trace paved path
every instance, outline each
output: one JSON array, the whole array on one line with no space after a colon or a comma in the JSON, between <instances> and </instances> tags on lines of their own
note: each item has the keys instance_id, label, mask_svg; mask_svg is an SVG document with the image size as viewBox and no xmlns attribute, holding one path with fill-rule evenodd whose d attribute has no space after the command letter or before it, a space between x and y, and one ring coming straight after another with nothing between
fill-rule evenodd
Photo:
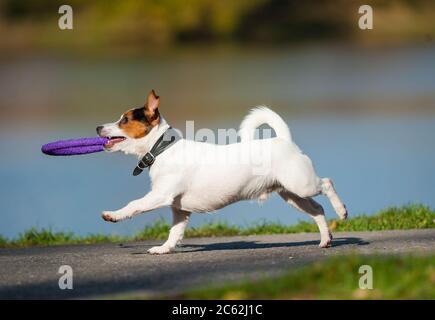
<instances>
[{"instance_id":1,"label":"paved path","mask_svg":"<svg viewBox=\"0 0 435 320\"><path fill-rule=\"evenodd\" d=\"M147 249L159 242L149 241L121 244L79 245L16 249L0 249L0 298L82 298L100 296L111 296L128 292L139 292L147 294L173 293L191 286L217 284L246 277L255 278L266 275L271 275L330 256L352 252L367 254L377 253L388 254L398 254L412 252L435 253L435 229L422 230L335 233L333 247L328 249L318 249L319 234L299 234L186 239L183 246L174 254L159 256L153 256L146 253ZM73 269L74 275L73 290L59 290L58 280L61 275L57 273L60 265L70 265Z\"/></svg>"}]
</instances>

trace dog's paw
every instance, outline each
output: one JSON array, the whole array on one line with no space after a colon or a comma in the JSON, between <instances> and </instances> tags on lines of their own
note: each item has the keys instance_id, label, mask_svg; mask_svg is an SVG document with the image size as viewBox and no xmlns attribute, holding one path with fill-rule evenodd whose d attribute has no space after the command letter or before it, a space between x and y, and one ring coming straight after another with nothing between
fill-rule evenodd
<instances>
[{"instance_id":1,"label":"dog's paw","mask_svg":"<svg viewBox=\"0 0 435 320\"><path fill-rule=\"evenodd\" d=\"M319 245L320 248L327 248L331 247L332 243L332 238L333 238L331 233L329 233L329 237L325 238L326 239L321 239L321 241Z\"/></svg>"},{"instance_id":2,"label":"dog's paw","mask_svg":"<svg viewBox=\"0 0 435 320\"><path fill-rule=\"evenodd\" d=\"M114 223L119 221L120 219L112 212L108 211L104 211L102 214L102 216L103 220Z\"/></svg>"},{"instance_id":3,"label":"dog's paw","mask_svg":"<svg viewBox=\"0 0 435 320\"><path fill-rule=\"evenodd\" d=\"M157 246L153 247L148 250L148 253L157 255L162 254L167 254L173 251L170 247L161 245L163 246Z\"/></svg>"},{"instance_id":4,"label":"dog's paw","mask_svg":"<svg viewBox=\"0 0 435 320\"><path fill-rule=\"evenodd\" d=\"M346 220L348 216L348 214L347 209L345 205L343 205L342 208L341 207L339 211L338 209L338 214L341 220Z\"/></svg>"},{"instance_id":5,"label":"dog's paw","mask_svg":"<svg viewBox=\"0 0 435 320\"><path fill-rule=\"evenodd\" d=\"M332 241L331 239L327 239L327 240L322 241L324 240L322 240L319 245L320 248L327 248L331 247Z\"/></svg>"}]
</instances>

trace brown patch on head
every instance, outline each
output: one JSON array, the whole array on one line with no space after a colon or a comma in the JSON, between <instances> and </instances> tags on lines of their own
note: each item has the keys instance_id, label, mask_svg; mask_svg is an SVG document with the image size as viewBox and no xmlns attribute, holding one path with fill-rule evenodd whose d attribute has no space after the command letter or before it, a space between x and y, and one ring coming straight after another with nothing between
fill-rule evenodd
<instances>
[{"instance_id":1,"label":"brown patch on head","mask_svg":"<svg viewBox=\"0 0 435 320\"><path fill-rule=\"evenodd\" d=\"M134 109L126 112L119 122L118 126L125 132L125 134L132 138L136 139L141 138L147 135L152 129L154 127L160 124L160 115L158 110L160 99L155 93L153 89L148 96L147 101L143 107Z\"/></svg>"}]
</instances>

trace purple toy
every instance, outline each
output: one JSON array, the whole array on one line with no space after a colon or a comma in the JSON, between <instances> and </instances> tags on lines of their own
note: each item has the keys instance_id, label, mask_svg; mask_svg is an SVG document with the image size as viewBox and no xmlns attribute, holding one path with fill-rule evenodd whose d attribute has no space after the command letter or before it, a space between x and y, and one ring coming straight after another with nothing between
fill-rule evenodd
<instances>
[{"instance_id":1,"label":"purple toy","mask_svg":"<svg viewBox=\"0 0 435 320\"><path fill-rule=\"evenodd\" d=\"M104 146L109 140L108 138L94 137L92 138L82 138L76 139L62 140L46 144L42 146L41 150L44 154L56 156L65 156L85 154L91 153L100 152L104 150Z\"/></svg>"}]
</instances>

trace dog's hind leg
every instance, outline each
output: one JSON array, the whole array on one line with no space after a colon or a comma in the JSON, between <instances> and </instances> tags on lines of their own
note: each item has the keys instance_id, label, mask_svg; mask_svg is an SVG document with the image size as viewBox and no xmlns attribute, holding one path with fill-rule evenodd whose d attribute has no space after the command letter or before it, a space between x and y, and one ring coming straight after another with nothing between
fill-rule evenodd
<instances>
[{"instance_id":1,"label":"dog's hind leg","mask_svg":"<svg viewBox=\"0 0 435 320\"><path fill-rule=\"evenodd\" d=\"M306 213L310 215L316 223L320 232L321 237L321 241L318 247L325 248L330 247L332 240L332 236L329 230L325 217L323 207L318 203L311 198L302 198L290 192L286 191L282 191L278 193L285 201L299 210Z\"/></svg>"},{"instance_id":2,"label":"dog's hind leg","mask_svg":"<svg viewBox=\"0 0 435 320\"><path fill-rule=\"evenodd\" d=\"M183 210L172 207L173 217L173 224L170 230L168 239L164 244L160 246L156 246L149 249L148 252L152 254L164 254L169 253L174 250L178 243L182 240L184 233L186 227L191 213Z\"/></svg>"},{"instance_id":3,"label":"dog's hind leg","mask_svg":"<svg viewBox=\"0 0 435 320\"><path fill-rule=\"evenodd\" d=\"M329 178L325 178L321 179L321 193L326 196L327 196L332 206L337 214L342 220L346 219L348 215L347 210L345 206L338 196L334 187L331 179Z\"/></svg>"}]
</instances>

